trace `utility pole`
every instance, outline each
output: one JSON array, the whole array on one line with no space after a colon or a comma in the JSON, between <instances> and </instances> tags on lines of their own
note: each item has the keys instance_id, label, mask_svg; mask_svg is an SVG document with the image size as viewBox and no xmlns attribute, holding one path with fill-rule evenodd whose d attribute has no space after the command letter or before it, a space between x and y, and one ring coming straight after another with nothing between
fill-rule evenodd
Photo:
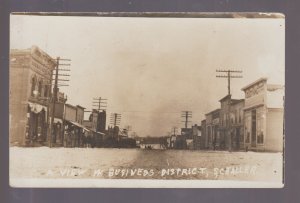
<instances>
[{"instance_id":1,"label":"utility pole","mask_svg":"<svg viewBox=\"0 0 300 203\"><path fill-rule=\"evenodd\" d=\"M231 91L230 87L231 78L242 78L242 75L232 75L235 74L242 73L242 70L232 70L228 69L226 70L216 70L216 72L221 73L227 73L227 75L218 75L215 77L222 78L227 78L228 80L228 94L229 98L228 105L228 121L229 119L228 126L228 141L229 145L228 147L230 152L232 149L232 137L231 130L232 132L231 125Z\"/></svg>"},{"instance_id":2,"label":"utility pole","mask_svg":"<svg viewBox=\"0 0 300 203\"><path fill-rule=\"evenodd\" d=\"M182 111L181 117L185 119L184 121L181 121L185 123L185 128L187 128L189 122L192 122L188 120L190 119L188 118L192 118L192 112L190 111Z\"/></svg>"},{"instance_id":3,"label":"utility pole","mask_svg":"<svg viewBox=\"0 0 300 203\"><path fill-rule=\"evenodd\" d=\"M93 103L92 105L94 108L95 106L98 111L102 110L106 110L107 106L107 99L104 99L100 97L98 98L93 98Z\"/></svg>"},{"instance_id":4,"label":"utility pole","mask_svg":"<svg viewBox=\"0 0 300 203\"><path fill-rule=\"evenodd\" d=\"M240 70L231 70L227 69L229 70L216 70L216 72L223 73L227 73L227 75L218 75L215 77L222 78L227 78L228 80L228 95L230 95L231 94L230 87L231 78L242 78L242 76L240 75L232 75L235 73L242 73L242 71Z\"/></svg>"},{"instance_id":5,"label":"utility pole","mask_svg":"<svg viewBox=\"0 0 300 203\"><path fill-rule=\"evenodd\" d=\"M58 87L63 86L68 86L67 84L63 83L59 83L59 81L69 81L69 79L61 78L58 77L61 76L67 77L71 75L65 74L60 74L59 71L69 71L71 70L66 68L64 69L60 69L59 66L70 66L70 64L60 64L60 61L72 61L69 59L62 59L59 57L57 57L56 60L56 67L52 75L52 80L54 80L53 94L52 101L52 110L50 127L49 136L49 146L51 149L53 140L54 125L55 109L58 91ZM54 79L53 77L54 75ZM55 138L56 140L56 137Z\"/></svg>"},{"instance_id":6,"label":"utility pole","mask_svg":"<svg viewBox=\"0 0 300 203\"><path fill-rule=\"evenodd\" d=\"M177 128L178 127L174 127L172 128L173 134L173 136L176 136Z\"/></svg>"},{"instance_id":7,"label":"utility pole","mask_svg":"<svg viewBox=\"0 0 300 203\"><path fill-rule=\"evenodd\" d=\"M110 119L110 124L114 126L115 128L115 126L119 126L121 121L121 114L116 113L112 113Z\"/></svg>"}]
</instances>

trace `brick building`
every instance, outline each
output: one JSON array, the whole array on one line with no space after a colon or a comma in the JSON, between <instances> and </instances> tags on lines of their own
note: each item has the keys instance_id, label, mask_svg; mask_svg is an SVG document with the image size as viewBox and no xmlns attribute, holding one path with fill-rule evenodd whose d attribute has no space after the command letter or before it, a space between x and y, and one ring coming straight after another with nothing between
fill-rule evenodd
<instances>
[{"instance_id":1,"label":"brick building","mask_svg":"<svg viewBox=\"0 0 300 203\"><path fill-rule=\"evenodd\" d=\"M10 59L9 100L10 140L10 145L16 145L23 146L27 144L45 144L47 138L49 119L48 109L51 95L51 81L52 73L56 65L56 61L46 53L37 47L33 45L31 48L22 50L16 50L14 49L10 51Z\"/></svg>"}]
</instances>

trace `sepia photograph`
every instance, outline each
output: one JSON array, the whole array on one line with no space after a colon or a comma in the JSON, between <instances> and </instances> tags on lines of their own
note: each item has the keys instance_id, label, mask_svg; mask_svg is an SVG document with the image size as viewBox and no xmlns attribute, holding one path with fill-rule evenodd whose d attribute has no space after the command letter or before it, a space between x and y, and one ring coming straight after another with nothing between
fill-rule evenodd
<instances>
[{"instance_id":1,"label":"sepia photograph","mask_svg":"<svg viewBox=\"0 0 300 203\"><path fill-rule=\"evenodd\" d=\"M284 131L285 69L285 15L278 13L11 13L10 18L9 99L9 179L11 187L25 187L58 188L65 187L88 188L284 188Z\"/></svg>"}]
</instances>

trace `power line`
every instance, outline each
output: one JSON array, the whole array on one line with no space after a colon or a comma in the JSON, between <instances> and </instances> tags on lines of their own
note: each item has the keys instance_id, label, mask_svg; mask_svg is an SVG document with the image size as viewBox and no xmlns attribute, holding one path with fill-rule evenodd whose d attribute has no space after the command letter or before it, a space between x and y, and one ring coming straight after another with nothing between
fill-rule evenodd
<instances>
[{"instance_id":1,"label":"power line","mask_svg":"<svg viewBox=\"0 0 300 203\"><path fill-rule=\"evenodd\" d=\"M58 87L63 86L67 86L69 85L64 83L62 84L58 82L60 81L70 81L67 79L63 78L59 78L59 76L69 77L71 75L64 74L60 74L59 71L69 71L71 70L67 68L61 69L58 67L63 66L69 66L72 64L61 64L60 61L72 61L69 59L63 59L59 57L57 57L56 60L56 66L52 74L52 79L54 82L53 92L52 99L52 111L49 136L49 147L52 147L53 136L52 136L54 125L55 109L58 92ZM57 138L55 137L54 137L55 139Z\"/></svg>"},{"instance_id":2,"label":"power line","mask_svg":"<svg viewBox=\"0 0 300 203\"><path fill-rule=\"evenodd\" d=\"M110 119L110 124L114 126L115 128L115 126L119 126L121 121L121 114L117 113L112 113Z\"/></svg>"},{"instance_id":3,"label":"power line","mask_svg":"<svg viewBox=\"0 0 300 203\"><path fill-rule=\"evenodd\" d=\"M237 74L238 73L242 73L242 70L233 70L227 69L229 70L216 70L216 72L228 73L226 74L228 75L218 75L215 77L223 78L227 78L228 80L228 94L229 98L228 107L228 114L229 118L228 127L227 136L229 140L228 139L229 147L229 151L231 151L232 147L232 138L233 140L231 133L231 119L230 115L231 109L231 97L230 86L231 78L242 78L242 75L232 75L233 73ZM215 137L214 139L216 139Z\"/></svg>"},{"instance_id":4,"label":"power line","mask_svg":"<svg viewBox=\"0 0 300 203\"><path fill-rule=\"evenodd\" d=\"M98 111L102 110L106 110L107 106L107 99L105 99L101 97L97 98L93 98L92 105L93 109L95 106Z\"/></svg>"},{"instance_id":5,"label":"power line","mask_svg":"<svg viewBox=\"0 0 300 203\"><path fill-rule=\"evenodd\" d=\"M216 70L216 72L221 73L227 73L227 75L218 75L215 77L222 78L227 78L228 80L228 95L232 94L231 93L230 85L231 79L232 78L242 78L242 75L233 75L233 73L237 74L238 73L242 73L242 70L233 70L227 69L229 70Z\"/></svg>"},{"instance_id":6,"label":"power line","mask_svg":"<svg viewBox=\"0 0 300 203\"><path fill-rule=\"evenodd\" d=\"M190 119L188 118L192 118L192 112L190 111L182 111L181 117L185 119L184 121L181 121L185 123L185 128L187 128L189 122L192 122L188 120Z\"/></svg>"}]
</instances>

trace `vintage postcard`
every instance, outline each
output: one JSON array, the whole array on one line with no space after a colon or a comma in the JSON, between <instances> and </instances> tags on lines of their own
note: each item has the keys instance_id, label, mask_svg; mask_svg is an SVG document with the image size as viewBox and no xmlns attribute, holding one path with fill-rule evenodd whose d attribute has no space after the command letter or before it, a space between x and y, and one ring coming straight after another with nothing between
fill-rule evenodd
<instances>
[{"instance_id":1,"label":"vintage postcard","mask_svg":"<svg viewBox=\"0 0 300 203\"><path fill-rule=\"evenodd\" d=\"M15 187L76 187L193 188L279 188L284 186L284 104L285 82L285 19L283 14L273 13L13 13L10 17L9 120L10 155L9 160L10 186Z\"/></svg>"}]
</instances>

